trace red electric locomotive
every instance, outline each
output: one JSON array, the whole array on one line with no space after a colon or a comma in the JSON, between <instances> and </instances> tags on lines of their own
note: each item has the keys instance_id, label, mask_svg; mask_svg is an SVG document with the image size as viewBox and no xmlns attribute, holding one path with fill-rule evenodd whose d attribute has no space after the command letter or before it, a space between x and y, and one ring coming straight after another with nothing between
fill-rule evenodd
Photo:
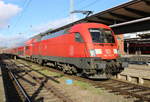
<instances>
[{"instance_id":1,"label":"red electric locomotive","mask_svg":"<svg viewBox=\"0 0 150 102\"><path fill-rule=\"evenodd\" d=\"M21 49L20 47L19 53L23 55L25 57L31 60L40 64L44 64L48 63L62 70L67 73L74 74L83 75L90 78L107 78L120 72L128 65L126 64L117 59L119 58L117 41L113 32L108 26L102 24L92 23L79 23L81 24L76 24L70 27L45 32L34 37L27 41L25 46Z\"/></svg>"}]
</instances>

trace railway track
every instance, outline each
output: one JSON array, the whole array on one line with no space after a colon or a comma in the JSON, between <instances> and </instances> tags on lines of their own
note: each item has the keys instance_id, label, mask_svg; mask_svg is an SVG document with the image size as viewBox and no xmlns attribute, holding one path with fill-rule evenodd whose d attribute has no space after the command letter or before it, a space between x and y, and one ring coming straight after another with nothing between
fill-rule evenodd
<instances>
[{"instance_id":1,"label":"railway track","mask_svg":"<svg viewBox=\"0 0 150 102\"><path fill-rule=\"evenodd\" d=\"M129 98L133 97L134 98L138 98L136 99L140 102L150 102L150 88L148 87L142 86L135 84L121 81L117 79L103 80L93 80L82 78L77 76L73 76L67 75L60 71L53 69L52 69L48 67L42 67L45 68L47 70L55 72L62 74L67 77L80 81L91 83L93 85L97 88L104 88L110 91L111 92L121 95L124 95ZM35 63L28 62L28 64L20 62L19 60L18 63L20 63L25 66L29 67L32 63L33 64ZM32 69L31 66L30 68ZM38 66L40 66L39 64Z\"/></svg>"},{"instance_id":2,"label":"railway track","mask_svg":"<svg viewBox=\"0 0 150 102\"><path fill-rule=\"evenodd\" d=\"M23 102L74 102L71 99L64 95L61 91L57 89L47 81L50 79L52 79L51 78L41 75L33 70L30 69L25 66L19 66L19 67L14 63L11 61L6 61L8 62L4 62L5 68L7 68L10 76L13 81L14 84Z\"/></svg>"},{"instance_id":3,"label":"railway track","mask_svg":"<svg viewBox=\"0 0 150 102\"><path fill-rule=\"evenodd\" d=\"M94 82L94 83L96 86L110 90L112 90L109 92L113 92L121 95L127 95L129 97L135 97L139 99L139 101L143 102L146 101L150 102L150 88L142 86L141 86L134 84L129 83L120 81L119 80L115 80L111 79L112 80L109 80L105 82Z\"/></svg>"}]
</instances>

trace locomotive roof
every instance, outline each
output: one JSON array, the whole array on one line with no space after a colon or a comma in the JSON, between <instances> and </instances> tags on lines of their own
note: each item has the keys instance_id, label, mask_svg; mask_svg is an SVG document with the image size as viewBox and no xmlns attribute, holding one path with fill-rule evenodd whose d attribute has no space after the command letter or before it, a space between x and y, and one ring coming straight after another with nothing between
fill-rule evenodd
<instances>
[{"instance_id":1,"label":"locomotive roof","mask_svg":"<svg viewBox=\"0 0 150 102\"><path fill-rule=\"evenodd\" d=\"M89 22L102 23L107 25L111 27L115 32L116 33L123 33L116 27L120 26L119 27L123 25L128 25L135 23L135 22L131 22L137 20L136 22L143 22L146 20L147 24L149 22L150 24L150 0L133 0L129 2L123 4L109 9L95 14L80 20L74 22L69 24L53 30L48 30L45 32L39 34L33 37L41 36L45 35L45 34L54 32L70 27L75 24L83 22ZM129 31L129 30L127 27L125 31L124 29L124 33L128 33ZM144 28L141 28L145 30L150 29L148 25L147 27L149 28L143 27ZM147 18L142 21L138 21L139 19L143 19L141 18ZM140 29L134 29L134 31L138 30L142 30ZM131 23L129 24L128 23L129 21ZM127 23L125 23L126 21Z\"/></svg>"}]
</instances>

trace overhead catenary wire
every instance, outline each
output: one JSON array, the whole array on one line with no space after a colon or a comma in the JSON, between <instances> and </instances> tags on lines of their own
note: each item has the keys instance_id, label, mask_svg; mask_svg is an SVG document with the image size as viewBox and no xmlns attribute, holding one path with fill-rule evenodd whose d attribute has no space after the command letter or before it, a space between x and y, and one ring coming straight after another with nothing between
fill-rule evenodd
<instances>
[{"instance_id":1,"label":"overhead catenary wire","mask_svg":"<svg viewBox=\"0 0 150 102\"><path fill-rule=\"evenodd\" d=\"M94 0L94 1L87 5L79 9L84 9L91 6L100 0Z\"/></svg>"},{"instance_id":2,"label":"overhead catenary wire","mask_svg":"<svg viewBox=\"0 0 150 102\"><path fill-rule=\"evenodd\" d=\"M23 3L22 7L24 8L26 4L27 0L24 0Z\"/></svg>"},{"instance_id":3,"label":"overhead catenary wire","mask_svg":"<svg viewBox=\"0 0 150 102\"><path fill-rule=\"evenodd\" d=\"M22 12L19 16L19 17L13 27L15 28L18 24L22 18L25 12L29 6L32 0L25 0L23 4L23 8Z\"/></svg>"},{"instance_id":4,"label":"overhead catenary wire","mask_svg":"<svg viewBox=\"0 0 150 102\"><path fill-rule=\"evenodd\" d=\"M23 14L22 13L24 9L25 7L26 9L26 5L28 1L29 0L23 0L22 6L22 10L23 9L21 13L19 13L18 18L16 21L17 22L13 22L15 23L11 25L9 23L7 27L8 27L8 33L11 33L13 32L15 27L16 27L18 23L21 19ZM10 30L11 28L12 30L13 31ZM10 32L10 31L11 31L12 32Z\"/></svg>"},{"instance_id":5,"label":"overhead catenary wire","mask_svg":"<svg viewBox=\"0 0 150 102\"><path fill-rule=\"evenodd\" d=\"M81 5L84 1L87 1L85 0L81 0L77 2L77 6Z\"/></svg>"}]
</instances>

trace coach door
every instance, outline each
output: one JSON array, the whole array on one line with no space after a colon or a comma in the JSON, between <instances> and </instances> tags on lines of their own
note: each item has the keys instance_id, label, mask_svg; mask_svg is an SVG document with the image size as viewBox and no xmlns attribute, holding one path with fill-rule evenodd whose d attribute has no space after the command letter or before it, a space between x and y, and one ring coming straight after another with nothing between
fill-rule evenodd
<instances>
[{"instance_id":1,"label":"coach door","mask_svg":"<svg viewBox=\"0 0 150 102\"><path fill-rule=\"evenodd\" d=\"M28 56L29 54L29 45L25 46L25 55Z\"/></svg>"},{"instance_id":2,"label":"coach door","mask_svg":"<svg viewBox=\"0 0 150 102\"><path fill-rule=\"evenodd\" d=\"M25 46L25 55L30 56L32 53L32 45L29 45Z\"/></svg>"}]
</instances>

